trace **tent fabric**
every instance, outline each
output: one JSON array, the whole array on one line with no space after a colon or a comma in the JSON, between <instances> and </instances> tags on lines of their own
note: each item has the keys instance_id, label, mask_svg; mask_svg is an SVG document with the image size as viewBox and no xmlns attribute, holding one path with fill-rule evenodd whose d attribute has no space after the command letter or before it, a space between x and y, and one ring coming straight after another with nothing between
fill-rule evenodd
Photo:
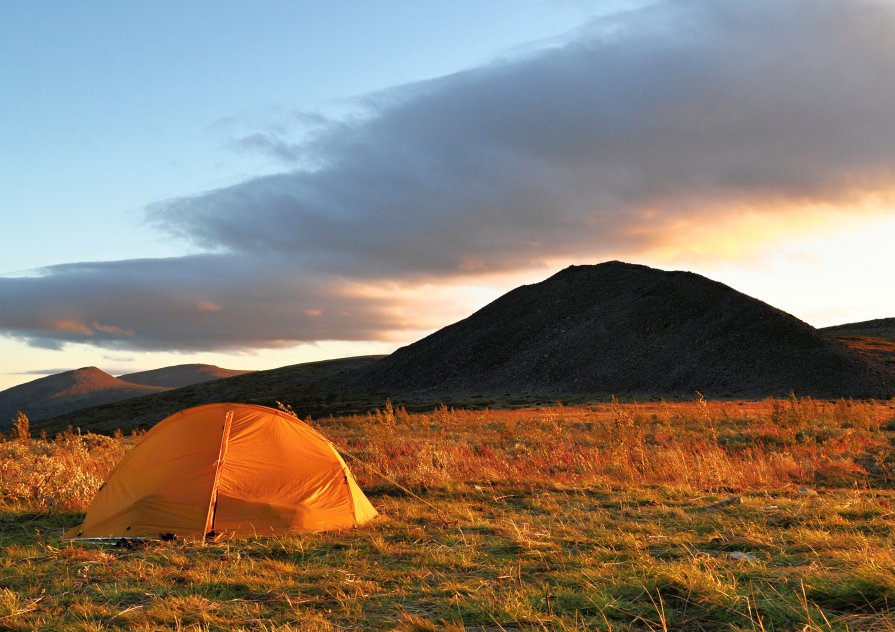
<instances>
[{"instance_id":1,"label":"tent fabric","mask_svg":"<svg viewBox=\"0 0 895 632\"><path fill-rule=\"evenodd\" d=\"M172 415L153 427L138 445L127 454L100 489L89 508L83 524L66 532L63 538L154 537L170 533L184 539L203 539L208 535L267 535L344 528L362 524L378 515L333 445L310 426L277 410L255 405L220 403L191 408Z\"/></svg>"}]
</instances>

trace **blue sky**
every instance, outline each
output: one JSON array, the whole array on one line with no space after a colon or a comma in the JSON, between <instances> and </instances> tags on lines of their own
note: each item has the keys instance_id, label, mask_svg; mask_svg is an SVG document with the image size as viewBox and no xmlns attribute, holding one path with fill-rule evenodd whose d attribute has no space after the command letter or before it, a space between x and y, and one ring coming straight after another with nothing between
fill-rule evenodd
<instances>
[{"instance_id":1,"label":"blue sky","mask_svg":"<svg viewBox=\"0 0 895 632\"><path fill-rule=\"evenodd\" d=\"M753 2L555 2L385 2L5 3L0 6L0 78L8 93L0 102L0 202L5 236L0 265L0 389L44 372L93 364L116 374L195 360L236 368L265 368L320 358L388 351L464 315L519 283L541 280L563 265L616 258L703 273L820 325L895 315L887 270L893 267L894 91L888 87L895 60L893 9L883 0Z\"/></svg>"},{"instance_id":2,"label":"blue sky","mask_svg":"<svg viewBox=\"0 0 895 632\"><path fill-rule=\"evenodd\" d=\"M481 63L533 41L556 36L607 9L576 2L265 2L262 6L247 2L64 3L48 2L0 4L0 39L4 42L0 76L10 95L0 102L0 135L4 139L0 162L0 185L7 231L19 236L0 251L0 274L73 261L173 255L190 250L145 227L142 209L151 202L219 187L281 168L268 157L230 146L234 136L284 123L299 128L293 114L343 112L355 97L399 84L440 76Z\"/></svg>"}]
</instances>

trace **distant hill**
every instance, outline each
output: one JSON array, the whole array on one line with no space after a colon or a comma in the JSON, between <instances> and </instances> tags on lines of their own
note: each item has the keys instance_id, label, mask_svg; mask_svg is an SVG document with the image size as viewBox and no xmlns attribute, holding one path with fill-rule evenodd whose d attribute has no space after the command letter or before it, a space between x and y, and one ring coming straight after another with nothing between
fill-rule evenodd
<instances>
[{"instance_id":1,"label":"distant hill","mask_svg":"<svg viewBox=\"0 0 895 632\"><path fill-rule=\"evenodd\" d=\"M119 380L141 385L177 388L199 383L242 375L252 371L223 369L214 365L202 364L182 364L158 369L139 372L118 376Z\"/></svg>"},{"instance_id":2,"label":"distant hill","mask_svg":"<svg viewBox=\"0 0 895 632\"><path fill-rule=\"evenodd\" d=\"M748 397L785 396L793 389L797 394L824 397L887 397L895 394L895 372L841 344L794 317L720 283L689 272L668 272L619 261L590 266L572 266L539 283L518 287L467 318L442 329L358 373L349 375L345 388L357 392L388 394L409 400L479 395L558 397L577 394L645 397L691 395L697 390L709 397Z\"/></svg>"},{"instance_id":3,"label":"distant hill","mask_svg":"<svg viewBox=\"0 0 895 632\"><path fill-rule=\"evenodd\" d=\"M895 370L895 318L883 318L873 320L827 327L820 330L826 334L833 337L850 348L878 361L883 363Z\"/></svg>"},{"instance_id":4,"label":"distant hill","mask_svg":"<svg viewBox=\"0 0 895 632\"><path fill-rule=\"evenodd\" d=\"M24 411L33 422L63 414L80 408L133 398L168 390L166 388L134 384L120 380L95 367L87 367L37 379L0 392L0 428L7 428L19 409Z\"/></svg>"},{"instance_id":5,"label":"distant hill","mask_svg":"<svg viewBox=\"0 0 895 632\"><path fill-rule=\"evenodd\" d=\"M110 433L116 429L126 430L138 427L148 427L178 410L206 403L226 401L260 404L275 407L277 401L304 403L295 410L303 416L309 414L317 416L341 411L365 409L370 405L381 405L382 401L366 398L359 402L344 394L320 386L321 382L334 378L345 372L357 370L382 358L382 356L361 356L341 359L304 363L271 370L252 372L224 379L200 383L139 398L78 410L49 419L45 418L31 425L34 430L44 429L51 433L63 430L70 424L90 431Z\"/></svg>"},{"instance_id":6,"label":"distant hill","mask_svg":"<svg viewBox=\"0 0 895 632\"><path fill-rule=\"evenodd\" d=\"M895 340L895 318L881 318L879 319L839 325L822 328L821 331L831 335L840 336L870 336Z\"/></svg>"},{"instance_id":7,"label":"distant hill","mask_svg":"<svg viewBox=\"0 0 895 632\"><path fill-rule=\"evenodd\" d=\"M186 364L114 377L95 367L88 367L49 376L0 392L0 429L7 428L18 410L23 410L33 422L71 413L77 410L144 396L186 386L245 374L251 372L225 369L212 365L200 364Z\"/></svg>"}]
</instances>

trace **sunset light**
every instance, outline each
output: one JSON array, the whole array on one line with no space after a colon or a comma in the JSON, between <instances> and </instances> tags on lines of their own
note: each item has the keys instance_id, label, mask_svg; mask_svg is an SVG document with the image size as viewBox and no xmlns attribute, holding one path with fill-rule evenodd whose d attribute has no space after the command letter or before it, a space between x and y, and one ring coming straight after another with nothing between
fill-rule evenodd
<instances>
[{"instance_id":1,"label":"sunset light","mask_svg":"<svg viewBox=\"0 0 895 632\"><path fill-rule=\"evenodd\" d=\"M0 2L0 207L0 630L517 631L895 631L895 0L332 0L32 1Z\"/></svg>"}]
</instances>

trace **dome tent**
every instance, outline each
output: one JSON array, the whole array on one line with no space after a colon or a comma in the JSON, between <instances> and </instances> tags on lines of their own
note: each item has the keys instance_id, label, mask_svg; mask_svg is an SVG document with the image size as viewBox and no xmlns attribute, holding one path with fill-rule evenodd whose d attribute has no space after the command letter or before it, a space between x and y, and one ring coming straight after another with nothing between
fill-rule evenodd
<instances>
[{"instance_id":1,"label":"dome tent","mask_svg":"<svg viewBox=\"0 0 895 632\"><path fill-rule=\"evenodd\" d=\"M198 540L214 534L235 535L267 535L350 527L369 521L377 515L340 455L328 440L310 426L282 412L262 406L230 403L217 403L185 409L156 424L122 460L96 494L82 525L67 530L63 538L152 537L169 536Z\"/></svg>"}]
</instances>

